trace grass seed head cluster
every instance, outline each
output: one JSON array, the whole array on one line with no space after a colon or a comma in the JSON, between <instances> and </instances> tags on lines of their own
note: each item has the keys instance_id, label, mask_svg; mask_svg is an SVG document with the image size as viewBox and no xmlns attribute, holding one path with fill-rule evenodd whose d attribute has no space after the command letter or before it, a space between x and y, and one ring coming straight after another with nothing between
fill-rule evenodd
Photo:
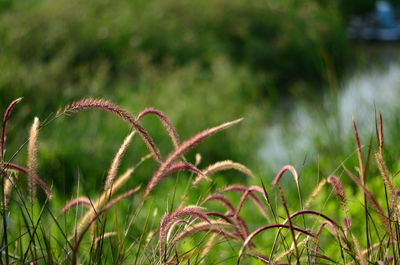
<instances>
[{"instance_id":1,"label":"grass seed head cluster","mask_svg":"<svg viewBox=\"0 0 400 265\"><path fill-rule=\"evenodd\" d=\"M376 123L377 149L371 141L366 153L359 139L357 127L354 121L355 148L358 164L353 171L343 166L340 174L328 176L322 179L308 197L304 199L300 178L304 177L291 165L286 165L278 172L270 185L242 164L228 160L214 163L202 170L198 166L202 157L197 154L195 164L184 156L205 139L240 122L241 118L204 130L181 142L173 124L163 112L152 108L145 109L136 116L110 102L99 99L86 99L74 102L55 114L54 119L87 110L96 110L110 112L127 123L133 130L124 140L112 161L105 179L103 191L97 197L79 196L67 202L55 213L50 206L56 189L39 178L38 168L39 136L44 124L35 118L26 143L28 152L27 167L13 162L19 151L10 156L11 150L6 152L7 126L15 107L22 99L15 99L6 110L3 117L0 144L2 196L0 258L2 264L95 264L101 261L110 264L212 264L216 260L211 260L213 248L222 245L237 265L247 260L268 264L322 264L396 264L400 258L399 191L393 181L393 176L385 163L383 124L381 114ZM190 176L190 189L197 189L214 183L213 175L222 174L226 169L248 176L260 185L232 184L212 190L193 204L188 204L186 194L181 199L178 207L167 205L165 212L160 219L147 208L158 186L162 186L163 180L176 172L188 172ZM174 147L167 156L163 157L150 134L141 124L141 118L151 114L161 122ZM142 156L138 163L120 174L120 165L136 133L147 146L149 154ZM352 180L362 194L363 215L354 220L341 178L347 177ZM135 187L129 187L128 182L136 172L136 168L151 158L158 164L147 182ZM336 197L336 207L343 210L343 215L333 216L311 207L327 190L329 198ZM382 180L385 198L377 198L367 186L373 158ZM292 175L296 186L299 205L291 205L286 198L294 192L285 190L281 180L287 171ZM124 201L134 213L127 223L119 220L115 205ZM139 227L132 225L144 212L147 218ZM38 198L37 186L41 189L46 197L43 201ZM47 225L57 230L59 236L51 236ZM354 222L361 223L362 231L354 229ZM27 189L22 185L21 176L26 176ZM254 216L243 214L248 207ZM108 242L112 245L111 250L104 245ZM255 222L255 216L263 221Z\"/></svg>"}]
</instances>

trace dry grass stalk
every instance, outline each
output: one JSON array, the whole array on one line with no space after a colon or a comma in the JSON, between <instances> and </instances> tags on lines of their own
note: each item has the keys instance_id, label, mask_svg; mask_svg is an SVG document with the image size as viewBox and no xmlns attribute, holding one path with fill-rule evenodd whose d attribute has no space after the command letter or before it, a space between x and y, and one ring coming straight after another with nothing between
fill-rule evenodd
<instances>
[{"instance_id":1,"label":"dry grass stalk","mask_svg":"<svg viewBox=\"0 0 400 265\"><path fill-rule=\"evenodd\" d=\"M70 201L66 204L65 205L60 211L61 214L63 214L67 211L76 206L80 205L84 206L89 209L91 208L93 204L92 204L91 200L86 197L79 197Z\"/></svg>"},{"instance_id":2,"label":"dry grass stalk","mask_svg":"<svg viewBox=\"0 0 400 265\"><path fill-rule=\"evenodd\" d=\"M269 258L259 253L248 253L247 255L255 258L259 260L265 264L274 265L276 264L274 263L268 259Z\"/></svg>"},{"instance_id":3,"label":"dry grass stalk","mask_svg":"<svg viewBox=\"0 0 400 265\"><path fill-rule=\"evenodd\" d=\"M30 132L28 146L28 187L30 198L33 199L36 195L36 187L35 183L34 178L37 174L37 152L39 124L39 119L35 116Z\"/></svg>"},{"instance_id":4,"label":"dry grass stalk","mask_svg":"<svg viewBox=\"0 0 400 265\"><path fill-rule=\"evenodd\" d=\"M382 153L383 153L384 147L384 141L383 126L383 122L382 113L380 113L379 116L379 126L378 124L376 120L375 119L376 130L376 134L379 148L379 152Z\"/></svg>"},{"instance_id":5,"label":"dry grass stalk","mask_svg":"<svg viewBox=\"0 0 400 265\"><path fill-rule=\"evenodd\" d=\"M321 217L330 223L332 227L335 227L335 229L339 228L339 225L333 220L327 216L319 212L312 210L300 210L290 215L290 218L284 219L286 220L282 223L286 225L289 221L290 220L297 216L302 215L313 215Z\"/></svg>"},{"instance_id":6,"label":"dry grass stalk","mask_svg":"<svg viewBox=\"0 0 400 265\"><path fill-rule=\"evenodd\" d=\"M324 228L328 225L330 226L332 231L336 237L339 237L338 231L336 227L330 222L328 221L323 221L318 228L317 232L316 233L315 243L314 254L315 252L314 260L313 264L317 264L317 257L319 246L319 237L323 229Z\"/></svg>"},{"instance_id":7,"label":"dry grass stalk","mask_svg":"<svg viewBox=\"0 0 400 265\"><path fill-rule=\"evenodd\" d=\"M349 217L345 217L343 221L343 226L346 239L350 233L350 231L352 223L352 219Z\"/></svg>"},{"instance_id":8,"label":"dry grass stalk","mask_svg":"<svg viewBox=\"0 0 400 265\"><path fill-rule=\"evenodd\" d=\"M149 114L154 114L160 120L167 131L172 141L175 148L179 146L180 142L178 134L175 128L165 114L159 110L152 108L147 108L137 115L136 119L137 121L141 119L143 117Z\"/></svg>"},{"instance_id":9,"label":"dry grass stalk","mask_svg":"<svg viewBox=\"0 0 400 265\"><path fill-rule=\"evenodd\" d=\"M238 216L245 201L250 195L253 191L256 191L262 194L264 194L264 190L261 187L257 186L250 186L243 194L236 209L235 215ZM263 211L260 212L264 215L264 217L268 219L269 217L267 213L264 209L264 207L262 207ZM259 207L262 205L258 204L256 205Z\"/></svg>"},{"instance_id":10,"label":"dry grass stalk","mask_svg":"<svg viewBox=\"0 0 400 265\"><path fill-rule=\"evenodd\" d=\"M118 235L117 234L117 232L108 232L106 233L105 233L102 235L95 238L94 243L97 245L98 242L105 239L106 238L114 236Z\"/></svg>"},{"instance_id":11,"label":"dry grass stalk","mask_svg":"<svg viewBox=\"0 0 400 265\"><path fill-rule=\"evenodd\" d=\"M354 241L358 262L359 260L360 265L367 265L367 261L366 261L362 250L358 241L354 235L352 235L353 243Z\"/></svg>"},{"instance_id":12,"label":"dry grass stalk","mask_svg":"<svg viewBox=\"0 0 400 265\"><path fill-rule=\"evenodd\" d=\"M123 144L121 145L112 162L110 169L109 169L104 190L107 190L111 188L114 182L114 180L116 176L122 159L124 155L128 148L134 134L135 134L135 130L134 132L130 133L124 140Z\"/></svg>"},{"instance_id":13,"label":"dry grass stalk","mask_svg":"<svg viewBox=\"0 0 400 265\"><path fill-rule=\"evenodd\" d=\"M82 230L75 242L72 252L72 259L71 263L72 265L76 265L77 263L77 255L78 249L82 240L83 240L84 236L91 226L100 216L106 212L116 204L120 201L126 198L131 196L135 193L140 189L140 187L136 187L136 188L130 190L118 196L112 200L107 203L103 208L94 215Z\"/></svg>"},{"instance_id":14,"label":"dry grass stalk","mask_svg":"<svg viewBox=\"0 0 400 265\"><path fill-rule=\"evenodd\" d=\"M392 238L393 236L390 226L389 219L385 216L384 212L376 199L372 194L361 182L359 178L358 178L346 168L344 166L344 168L346 172L357 185L362 189L365 196L372 204L373 207L377 213L389 237Z\"/></svg>"},{"instance_id":15,"label":"dry grass stalk","mask_svg":"<svg viewBox=\"0 0 400 265\"><path fill-rule=\"evenodd\" d=\"M206 245L201 253L201 258L206 258L211 250L214 246L216 244L215 241L217 238L218 234L214 233L208 238Z\"/></svg>"},{"instance_id":16,"label":"dry grass stalk","mask_svg":"<svg viewBox=\"0 0 400 265\"><path fill-rule=\"evenodd\" d=\"M385 185L389 193L391 198L390 203L391 208L393 208L395 203L395 197L396 197L395 193L395 189L390 178L390 175L387 169L383 156L381 152L376 152L375 156L379 170L383 179Z\"/></svg>"},{"instance_id":17,"label":"dry grass stalk","mask_svg":"<svg viewBox=\"0 0 400 265\"><path fill-rule=\"evenodd\" d=\"M313 191L309 198L308 199L305 204L305 208L308 208L310 206L311 202L315 200L315 199L321 191L325 184L326 184L327 181L324 177Z\"/></svg>"},{"instance_id":18,"label":"dry grass stalk","mask_svg":"<svg viewBox=\"0 0 400 265\"><path fill-rule=\"evenodd\" d=\"M120 177L117 180L112 187L113 188L102 193L102 195L95 201L91 207L81 219L77 227L79 231L83 231L82 230L89 220L91 220L96 214L106 203L115 193L117 191L121 188L130 177L134 169L130 168Z\"/></svg>"},{"instance_id":19,"label":"dry grass stalk","mask_svg":"<svg viewBox=\"0 0 400 265\"><path fill-rule=\"evenodd\" d=\"M12 190L12 189L14 185L14 181L18 178L18 174L17 171L13 170L8 170L4 171L5 176L4 177L4 189L3 193L4 199L3 198L4 204L4 209L8 209L8 206Z\"/></svg>"},{"instance_id":20,"label":"dry grass stalk","mask_svg":"<svg viewBox=\"0 0 400 265\"><path fill-rule=\"evenodd\" d=\"M296 227L293 226L292 229L289 225L279 224L270 224L272 225L268 225L261 227L260 227L254 231L250 234L249 235L244 242L241 249L239 253L239 259L243 254L244 250L249 244L253 238L262 232L273 228L280 228L291 229L298 232L300 232L305 235L315 238L315 235L314 235L310 232L306 230Z\"/></svg>"},{"instance_id":21,"label":"dry grass stalk","mask_svg":"<svg viewBox=\"0 0 400 265\"><path fill-rule=\"evenodd\" d=\"M357 154L359 165L358 169L361 179L363 186L365 183L365 179L363 163L362 155L361 150L361 146L358 131L356 123L356 122L353 118L353 126L355 139L356 145Z\"/></svg>"},{"instance_id":22,"label":"dry grass stalk","mask_svg":"<svg viewBox=\"0 0 400 265\"><path fill-rule=\"evenodd\" d=\"M338 198L340 203L344 206L346 207L347 203L346 202L345 192L344 191L343 186L339 178L333 175L328 177L328 184L329 182L332 186L334 191Z\"/></svg>"},{"instance_id":23,"label":"dry grass stalk","mask_svg":"<svg viewBox=\"0 0 400 265\"><path fill-rule=\"evenodd\" d=\"M110 112L118 116L134 127L134 128L138 133L141 137L158 162L162 161L160 153L150 136L144 128L139 124L134 116L125 110L107 101L99 99L93 99L89 98L74 102L70 105L66 106L62 112L58 111L57 115L73 113L77 112L81 110L93 109L97 109L105 111Z\"/></svg>"},{"instance_id":24,"label":"dry grass stalk","mask_svg":"<svg viewBox=\"0 0 400 265\"><path fill-rule=\"evenodd\" d=\"M202 208L197 206L187 206L189 207L181 208L171 213L167 214L164 215L161 220L160 225L159 247L160 258L162 255L162 243L166 238L168 233L171 228L177 221L183 217L188 216L190 216L198 218L203 220L207 222L211 222L210 221L206 214L202 212L201 211Z\"/></svg>"},{"instance_id":25,"label":"dry grass stalk","mask_svg":"<svg viewBox=\"0 0 400 265\"><path fill-rule=\"evenodd\" d=\"M225 221L218 221L212 220L214 221L206 222L202 222L191 225L187 228L182 231L176 236L174 237L173 242L176 242L189 235L202 231L212 232L213 233L221 236L227 238L233 239L237 239L236 235L230 232L224 230L221 228L231 228L232 224L224 222Z\"/></svg>"},{"instance_id":26,"label":"dry grass stalk","mask_svg":"<svg viewBox=\"0 0 400 265\"><path fill-rule=\"evenodd\" d=\"M193 165L187 162L175 162L177 163L173 163L164 173L164 175L160 176L160 180L170 174L180 171L188 171L199 174L202 174L201 170L200 170Z\"/></svg>"},{"instance_id":27,"label":"dry grass stalk","mask_svg":"<svg viewBox=\"0 0 400 265\"><path fill-rule=\"evenodd\" d=\"M252 192L248 192L248 195L253 201L259 209L263 216L268 219L268 214L264 207L264 205L260 199L253 193ZM241 185L233 184L235 185L230 185L221 190L221 192L225 192L236 191L244 193L249 189L246 187ZM256 186L252 186L251 189L252 191L256 191L260 193L264 196L264 190L260 187Z\"/></svg>"},{"instance_id":28,"label":"dry grass stalk","mask_svg":"<svg viewBox=\"0 0 400 265\"><path fill-rule=\"evenodd\" d=\"M244 174L255 178L255 176L252 171L243 165L229 160L224 160L226 161L221 161L216 163L209 166L204 170L202 171L202 175L199 174L195 179L192 184L196 185L202 180L207 179L209 180L208 176L209 176L217 172L229 170L231 169L236 170Z\"/></svg>"},{"instance_id":29,"label":"dry grass stalk","mask_svg":"<svg viewBox=\"0 0 400 265\"><path fill-rule=\"evenodd\" d=\"M296 250L293 248L291 248L284 252L274 259L274 262L280 262L289 255L293 253ZM301 247L307 243L311 238L312 237L307 236L306 238L301 241L296 245L299 247ZM272 263L275 264L277 263Z\"/></svg>"},{"instance_id":30,"label":"dry grass stalk","mask_svg":"<svg viewBox=\"0 0 400 265\"><path fill-rule=\"evenodd\" d=\"M12 112L12 110L18 102L19 103L22 99L23 98L18 98L13 101L10 104L7 108L3 116L2 125L2 131L0 141L0 161L3 161L4 159L5 148L6 136L6 132L7 122Z\"/></svg>"},{"instance_id":31,"label":"dry grass stalk","mask_svg":"<svg viewBox=\"0 0 400 265\"><path fill-rule=\"evenodd\" d=\"M293 166L289 165L286 165L279 171L274 180L272 184L274 185L274 186L278 184L281 178L286 171L290 171L292 174L294 178L296 185L299 186L299 178L296 170Z\"/></svg>"},{"instance_id":32,"label":"dry grass stalk","mask_svg":"<svg viewBox=\"0 0 400 265\"><path fill-rule=\"evenodd\" d=\"M210 195L205 199L204 200L201 204L203 204L209 201L214 200L220 201L224 206L228 209L229 213L234 213L235 211L234 207L233 206L229 200L224 196L220 194L213 194L211 195Z\"/></svg>"},{"instance_id":33,"label":"dry grass stalk","mask_svg":"<svg viewBox=\"0 0 400 265\"><path fill-rule=\"evenodd\" d=\"M43 190L49 199L51 199L53 195L49 188L47 187L46 183L42 180L36 175L32 175L33 179L38 186ZM25 168L15 164L7 162L5 162L1 165L4 166L6 168L10 169L14 169L22 173L27 176L29 175L28 169Z\"/></svg>"},{"instance_id":34,"label":"dry grass stalk","mask_svg":"<svg viewBox=\"0 0 400 265\"><path fill-rule=\"evenodd\" d=\"M294 233L293 225L291 216L290 215L289 211L284 195L283 189L279 188L281 200L287 216L287 218L289 225L289 229L292 236L292 239L294 244L294 248L296 252L296 255L297 265L300 265L300 253L298 249L297 242L297 238Z\"/></svg>"},{"instance_id":35,"label":"dry grass stalk","mask_svg":"<svg viewBox=\"0 0 400 265\"><path fill-rule=\"evenodd\" d=\"M382 248L382 243L380 242L376 242L378 243L373 244L370 248L362 250L361 252L362 256L363 256L368 255L366 254L370 253L376 249ZM357 262L353 261L346 264L347 265L352 265L356 263ZM390 243L394 243L395 242L389 241ZM390 264L389 262L388 264Z\"/></svg>"},{"instance_id":36,"label":"dry grass stalk","mask_svg":"<svg viewBox=\"0 0 400 265\"><path fill-rule=\"evenodd\" d=\"M218 132L222 130L230 127L240 122L243 119L240 119L222 124L218 126L207 129L193 136L182 143L173 151L169 154L165 160L154 174L149 182L145 191L144 198L147 198L151 192L159 182L162 177L174 161L179 157L183 155L203 140Z\"/></svg>"},{"instance_id":37,"label":"dry grass stalk","mask_svg":"<svg viewBox=\"0 0 400 265\"><path fill-rule=\"evenodd\" d=\"M248 228L244 221L240 216L236 216L232 213L224 214L226 215L216 212L207 212L206 214L209 216L214 216L223 220L228 223L232 224L233 227L236 232L237 235L244 240L246 239L249 233L248 232ZM229 218L231 217L235 218L232 220ZM251 246L248 247L253 247L253 243Z\"/></svg>"}]
</instances>

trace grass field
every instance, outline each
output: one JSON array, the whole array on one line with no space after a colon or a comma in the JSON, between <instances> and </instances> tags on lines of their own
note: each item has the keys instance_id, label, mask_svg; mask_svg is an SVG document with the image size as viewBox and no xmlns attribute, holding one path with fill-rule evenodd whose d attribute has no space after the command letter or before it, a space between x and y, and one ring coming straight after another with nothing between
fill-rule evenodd
<instances>
[{"instance_id":1,"label":"grass field","mask_svg":"<svg viewBox=\"0 0 400 265\"><path fill-rule=\"evenodd\" d=\"M135 116L115 104L99 99L86 99L72 103L43 121L35 118L29 131L29 137L15 150L7 150L7 140L14 136L6 130L13 122L13 114L23 102L17 99L4 111L1 140L2 211L1 218L1 264L258 264L396 264L399 258L399 220L397 172L392 172L385 163L385 149L384 128L381 114L376 117L376 134L369 143L360 143L356 122L354 122L354 150L329 176L322 176L306 166L297 169L290 165L283 167L273 178L253 172L239 161L216 161L205 166L201 154L187 155L191 150L208 138L239 126L242 118L210 127L182 141L168 117L161 111L149 107ZM98 180L102 185L97 190L86 187L85 172L80 173L68 196L57 188L49 173L43 178L39 170L42 134L54 124L100 111L125 122L130 129L114 155L109 153L109 165L98 165L93 158L92 166L109 167L107 173ZM147 116L155 116L171 143L170 152L161 152L141 121ZM146 145L148 151L130 158L127 168L121 167L124 156L139 140ZM14 163L18 157L27 156L25 164ZM137 176L141 172L153 172L145 176Z\"/></svg>"}]
</instances>

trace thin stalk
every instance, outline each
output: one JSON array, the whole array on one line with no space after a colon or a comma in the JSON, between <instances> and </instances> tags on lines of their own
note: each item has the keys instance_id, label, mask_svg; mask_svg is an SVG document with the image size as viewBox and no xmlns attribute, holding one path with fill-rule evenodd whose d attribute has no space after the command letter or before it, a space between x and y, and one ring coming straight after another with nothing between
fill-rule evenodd
<instances>
[{"instance_id":1,"label":"thin stalk","mask_svg":"<svg viewBox=\"0 0 400 265\"><path fill-rule=\"evenodd\" d=\"M5 205L5 196L4 192L5 184L4 186L5 180L5 175L6 177L5 173L2 177L2 183L1 187L2 191L2 211L3 227L4 231L3 232L3 239L2 243L4 242L5 253L6 257L5 260L6 264L10 264L9 261L8 239L7 230L6 210ZM0 259L1 261L3 260L1 259Z\"/></svg>"},{"instance_id":2,"label":"thin stalk","mask_svg":"<svg viewBox=\"0 0 400 265\"><path fill-rule=\"evenodd\" d=\"M289 229L291 233L293 240L295 248L297 264L300 265L300 256L297 244L296 237L294 233L293 226L291 219L290 213L285 200L283 191L280 187L279 189L280 193L282 202L287 216L290 229Z\"/></svg>"}]
</instances>

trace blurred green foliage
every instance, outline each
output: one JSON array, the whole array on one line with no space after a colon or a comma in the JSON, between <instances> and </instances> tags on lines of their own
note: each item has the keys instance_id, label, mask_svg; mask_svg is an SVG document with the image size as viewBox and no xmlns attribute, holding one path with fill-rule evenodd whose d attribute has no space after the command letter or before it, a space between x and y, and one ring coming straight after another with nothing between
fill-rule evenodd
<instances>
[{"instance_id":1,"label":"blurred green foliage","mask_svg":"<svg viewBox=\"0 0 400 265\"><path fill-rule=\"evenodd\" d=\"M26 137L30 123L36 115L42 120L62 106L83 97L98 97L110 99L135 114L149 106L165 111L184 138L208 127L239 117L245 117L244 124L214 137L195 150L203 154L204 163L229 158L255 167L259 164L257 153L262 127L271 110L271 103L280 101L288 95L300 95L320 90L331 76L340 74L347 52L347 42L344 28L337 4L310 0L300 3L296 0L268 1L219 0L203 1L164 0L160 1L111 1L107 0L81 1L74 0L10 1L2 0L0 15L0 67L0 106L3 110L12 99L23 96L25 100L15 109L14 125L10 127L8 144L9 156ZM91 179L102 180L114 153L128 130L127 126L110 115L91 112L57 120L41 132L41 171L55 181L67 178L68 183L79 172ZM165 156L172 147L160 125L152 117L143 121ZM132 166L132 157L137 158L144 154L144 147L136 141L127 163ZM24 154L16 157L23 161Z\"/></svg>"}]
</instances>

